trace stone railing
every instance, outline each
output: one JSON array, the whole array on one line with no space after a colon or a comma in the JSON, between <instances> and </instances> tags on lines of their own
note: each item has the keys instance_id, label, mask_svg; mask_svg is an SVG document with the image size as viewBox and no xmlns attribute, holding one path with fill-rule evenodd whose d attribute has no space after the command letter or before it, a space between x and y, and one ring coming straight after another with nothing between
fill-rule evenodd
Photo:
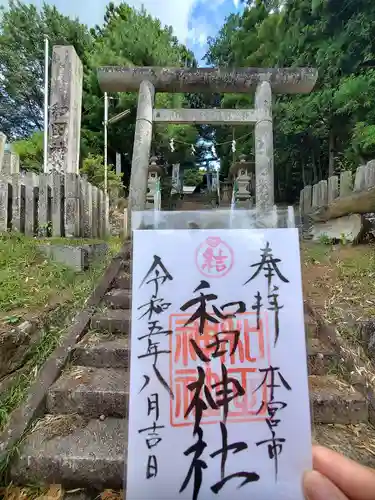
<instances>
[{"instance_id":1,"label":"stone railing","mask_svg":"<svg viewBox=\"0 0 375 500\"><path fill-rule=\"evenodd\" d=\"M343 198L353 194L365 191L375 186L375 159L364 165L358 167L354 176L351 171L345 171L341 172L340 176L332 176L327 180L323 180L313 185L307 185L300 193L300 212L302 216L310 214L320 208L328 205L338 198Z\"/></svg>"},{"instance_id":2,"label":"stone railing","mask_svg":"<svg viewBox=\"0 0 375 500\"><path fill-rule=\"evenodd\" d=\"M37 175L31 172L21 173L9 173L2 171L0 175L0 233L10 230L17 231L30 236L36 235L41 236L101 238L107 234L109 226L106 215L109 211L105 209L105 199L104 192L91 184L83 177L73 173L60 174L54 170L50 173Z\"/></svg>"}]
</instances>

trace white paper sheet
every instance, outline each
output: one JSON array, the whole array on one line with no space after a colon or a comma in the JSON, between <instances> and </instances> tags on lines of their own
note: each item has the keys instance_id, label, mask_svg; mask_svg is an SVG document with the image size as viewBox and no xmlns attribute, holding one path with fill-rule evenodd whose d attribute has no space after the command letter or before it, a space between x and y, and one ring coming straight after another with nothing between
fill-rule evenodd
<instances>
[{"instance_id":1,"label":"white paper sheet","mask_svg":"<svg viewBox=\"0 0 375 500\"><path fill-rule=\"evenodd\" d=\"M303 500L301 480L304 470L311 468L311 432L298 232L294 229L135 231L133 246L133 274L130 406L127 469L127 500L207 500L217 498L236 500ZM200 305L206 316L192 320Z\"/></svg>"}]
</instances>

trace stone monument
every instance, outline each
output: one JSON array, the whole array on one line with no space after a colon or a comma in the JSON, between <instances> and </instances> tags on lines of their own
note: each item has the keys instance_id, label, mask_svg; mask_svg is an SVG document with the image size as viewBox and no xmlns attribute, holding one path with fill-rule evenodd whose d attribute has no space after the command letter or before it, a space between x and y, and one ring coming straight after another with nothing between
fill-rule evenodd
<instances>
[{"instance_id":1,"label":"stone monument","mask_svg":"<svg viewBox=\"0 0 375 500\"><path fill-rule=\"evenodd\" d=\"M49 122L48 170L55 170L61 173L79 174L80 140L82 96L83 68L73 46L54 46L52 57Z\"/></svg>"}]
</instances>

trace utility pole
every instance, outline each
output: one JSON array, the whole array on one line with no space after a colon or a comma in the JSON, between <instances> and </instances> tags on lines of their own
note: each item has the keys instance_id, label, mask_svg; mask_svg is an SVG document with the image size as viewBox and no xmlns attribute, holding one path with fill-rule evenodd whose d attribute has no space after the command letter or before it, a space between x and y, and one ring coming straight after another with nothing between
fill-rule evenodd
<instances>
[{"instance_id":1,"label":"utility pole","mask_svg":"<svg viewBox=\"0 0 375 500\"><path fill-rule=\"evenodd\" d=\"M107 194L108 174L108 158L107 154L108 146L108 97L107 92L105 92L104 97L104 190L105 196L107 199Z\"/></svg>"},{"instance_id":2,"label":"utility pole","mask_svg":"<svg viewBox=\"0 0 375 500\"><path fill-rule=\"evenodd\" d=\"M44 79L44 160L43 169L44 173L47 173L48 167L48 110L49 84L48 80L49 76L49 40L46 34L44 40L45 56Z\"/></svg>"}]
</instances>

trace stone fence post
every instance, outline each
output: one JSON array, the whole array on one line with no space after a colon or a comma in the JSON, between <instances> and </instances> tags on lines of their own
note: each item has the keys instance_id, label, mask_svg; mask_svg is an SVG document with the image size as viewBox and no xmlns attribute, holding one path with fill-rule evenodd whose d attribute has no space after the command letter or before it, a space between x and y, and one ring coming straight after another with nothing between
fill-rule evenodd
<instances>
[{"instance_id":1,"label":"stone fence post","mask_svg":"<svg viewBox=\"0 0 375 500\"><path fill-rule=\"evenodd\" d=\"M79 225L80 227L79 212L79 193L80 189L79 182L79 178L77 174L73 173L66 173L65 176L65 234L66 237L78 237L80 234Z\"/></svg>"},{"instance_id":2,"label":"stone fence post","mask_svg":"<svg viewBox=\"0 0 375 500\"><path fill-rule=\"evenodd\" d=\"M36 223L37 219L36 208L36 199L38 184L38 177L35 173L31 172L27 172L25 176L25 235L29 236L33 236L36 232Z\"/></svg>"},{"instance_id":3,"label":"stone fence post","mask_svg":"<svg viewBox=\"0 0 375 500\"><path fill-rule=\"evenodd\" d=\"M352 172L350 171L342 171L340 175L340 197L344 197L350 195L352 191L353 183L352 176Z\"/></svg>"},{"instance_id":4,"label":"stone fence post","mask_svg":"<svg viewBox=\"0 0 375 500\"><path fill-rule=\"evenodd\" d=\"M60 173L60 172L54 169L51 174L51 189L52 199L51 203L52 211L52 235L56 237L61 237L64 233L64 205L63 201L64 187L64 177Z\"/></svg>"},{"instance_id":5,"label":"stone fence post","mask_svg":"<svg viewBox=\"0 0 375 500\"><path fill-rule=\"evenodd\" d=\"M325 180L321 180L318 184L318 193L319 191L318 200L318 207L321 207L327 205L328 201L328 196L327 181Z\"/></svg>"},{"instance_id":6,"label":"stone fence post","mask_svg":"<svg viewBox=\"0 0 375 500\"><path fill-rule=\"evenodd\" d=\"M366 167L365 178L366 189L369 189L375 186L375 160L372 160L367 163Z\"/></svg>"},{"instance_id":7,"label":"stone fence post","mask_svg":"<svg viewBox=\"0 0 375 500\"><path fill-rule=\"evenodd\" d=\"M5 148L6 139L6 135L4 133L0 132L0 172L2 172L3 159Z\"/></svg>"},{"instance_id":8,"label":"stone fence post","mask_svg":"<svg viewBox=\"0 0 375 500\"><path fill-rule=\"evenodd\" d=\"M49 210L49 200L51 196L51 189L49 185L51 176L47 173L43 173L39 175L39 186L38 209L38 234L44 237L48 235L48 225L51 221Z\"/></svg>"},{"instance_id":9,"label":"stone fence post","mask_svg":"<svg viewBox=\"0 0 375 500\"><path fill-rule=\"evenodd\" d=\"M366 187L366 165L362 165L357 168L355 178L354 187L354 191L357 192L363 191Z\"/></svg>"},{"instance_id":10,"label":"stone fence post","mask_svg":"<svg viewBox=\"0 0 375 500\"><path fill-rule=\"evenodd\" d=\"M17 173L12 174L12 230L15 231L20 232L24 230L24 215L25 211L23 206L22 208L22 193L24 189L21 182L21 174Z\"/></svg>"},{"instance_id":11,"label":"stone fence post","mask_svg":"<svg viewBox=\"0 0 375 500\"><path fill-rule=\"evenodd\" d=\"M330 203L339 196L339 181L338 176L330 176L328 180L328 204Z\"/></svg>"},{"instance_id":12,"label":"stone fence post","mask_svg":"<svg viewBox=\"0 0 375 500\"><path fill-rule=\"evenodd\" d=\"M8 228L8 182L7 178L0 173L0 232L6 232Z\"/></svg>"},{"instance_id":13,"label":"stone fence post","mask_svg":"<svg viewBox=\"0 0 375 500\"><path fill-rule=\"evenodd\" d=\"M5 151L3 155L3 160L2 167L0 171L4 174L8 174L9 175L17 173L21 172L20 171L20 161L19 156L15 153L9 151Z\"/></svg>"}]
</instances>

